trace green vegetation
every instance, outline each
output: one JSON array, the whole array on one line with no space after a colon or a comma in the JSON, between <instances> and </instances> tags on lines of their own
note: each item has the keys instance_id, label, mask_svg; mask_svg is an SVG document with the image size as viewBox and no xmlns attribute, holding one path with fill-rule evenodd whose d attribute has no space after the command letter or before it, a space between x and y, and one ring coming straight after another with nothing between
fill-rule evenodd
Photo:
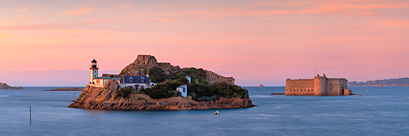
<instances>
[{"instance_id":1,"label":"green vegetation","mask_svg":"<svg viewBox=\"0 0 409 136\"><path fill-rule=\"evenodd\" d=\"M133 98L136 100L145 100L145 98L135 97Z\"/></svg>"},{"instance_id":2,"label":"green vegetation","mask_svg":"<svg viewBox=\"0 0 409 136\"><path fill-rule=\"evenodd\" d=\"M152 67L154 68L150 68L149 71L150 81L158 83L163 82L167 80L170 81L175 80L183 83L188 84L188 80L184 77L188 75L192 78L192 82L195 82L196 80L201 83L204 84L208 84L207 80L206 79L206 71L200 68L199 69L193 68L185 68L181 70L181 71L177 73L173 73L169 75L167 75L163 69L156 67ZM145 74L147 74L147 70L145 68L144 73Z\"/></svg>"},{"instance_id":3,"label":"green vegetation","mask_svg":"<svg viewBox=\"0 0 409 136\"><path fill-rule=\"evenodd\" d=\"M151 88L141 89L141 91L148 95L152 98L156 99L163 98L168 98L174 96L181 96L181 93L177 91L172 89L168 84L161 83Z\"/></svg>"},{"instance_id":4,"label":"green vegetation","mask_svg":"<svg viewBox=\"0 0 409 136\"><path fill-rule=\"evenodd\" d=\"M133 89L132 87L126 87L119 89L117 93L119 95L124 97L128 97L128 96L131 92Z\"/></svg>"},{"instance_id":5,"label":"green vegetation","mask_svg":"<svg viewBox=\"0 0 409 136\"><path fill-rule=\"evenodd\" d=\"M156 67L152 67L154 68L150 68L149 71L149 77L152 82L156 82L157 83L165 81L167 79L167 75L166 75L165 71L160 68ZM147 74L147 70L145 68L144 72L145 76Z\"/></svg>"},{"instance_id":6,"label":"green vegetation","mask_svg":"<svg viewBox=\"0 0 409 136\"><path fill-rule=\"evenodd\" d=\"M145 98L142 98L138 97L137 100L145 100Z\"/></svg>"},{"instance_id":7,"label":"green vegetation","mask_svg":"<svg viewBox=\"0 0 409 136\"><path fill-rule=\"evenodd\" d=\"M188 89L189 95L190 96L195 100L200 101L211 101L218 100L220 96L221 97L232 98L234 97L249 98L248 94L248 90L244 89L239 86L235 85L229 85L226 83L221 83L217 82L211 85L209 84L207 85L199 83L192 84L188 85Z\"/></svg>"},{"instance_id":8,"label":"green vegetation","mask_svg":"<svg viewBox=\"0 0 409 136\"><path fill-rule=\"evenodd\" d=\"M203 84L208 84L207 80L206 79L206 71L200 68L199 69L193 68L183 68L179 73L170 76L170 79L175 80L177 80L184 83L183 79L184 80L185 80L187 84L187 80L188 79L184 78L187 74L188 75L191 77L193 83L194 82L197 80L197 81Z\"/></svg>"},{"instance_id":9,"label":"green vegetation","mask_svg":"<svg viewBox=\"0 0 409 136\"><path fill-rule=\"evenodd\" d=\"M138 91L136 90L132 93L137 94L145 94L141 91Z\"/></svg>"},{"instance_id":10,"label":"green vegetation","mask_svg":"<svg viewBox=\"0 0 409 136\"><path fill-rule=\"evenodd\" d=\"M151 81L159 84L152 88L142 89L139 93L144 93L155 99L162 98L166 98L174 96L181 96L180 92L176 91L176 88L181 85L188 85L188 94L193 99L197 101L213 101L217 100L221 97L230 98L238 97L245 98L249 98L248 94L248 90L244 89L239 86L235 85L229 85L226 83L220 83L208 84L206 77L206 71L200 68L199 69L193 68L185 68L177 73L171 73L170 75L166 75L165 71L158 67L154 67L149 69L149 74ZM185 75L190 75L192 83L189 84L187 79L186 79ZM144 73L147 74L147 70L145 70Z\"/></svg>"},{"instance_id":11,"label":"green vegetation","mask_svg":"<svg viewBox=\"0 0 409 136\"><path fill-rule=\"evenodd\" d=\"M99 91L97 96L101 95L102 91Z\"/></svg>"}]
</instances>

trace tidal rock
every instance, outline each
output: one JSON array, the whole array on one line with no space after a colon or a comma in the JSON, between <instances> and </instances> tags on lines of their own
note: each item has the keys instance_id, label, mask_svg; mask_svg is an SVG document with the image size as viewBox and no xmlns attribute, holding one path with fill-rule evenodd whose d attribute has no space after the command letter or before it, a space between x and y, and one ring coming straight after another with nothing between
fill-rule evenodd
<instances>
[{"instance_id":1,"label":"tidal rock","mask_svg":"<svg viewBox=\"0 0 409 136\"><path fill-rule=\"evenodd\" d=\"M265 85L261 84L257 87L265 87L263 86Z\"/></svg>"},{"instance_id":2,"label":"tidal rock","mask_svg":"<svg viewBox=\"0 0 409 136\"><path fill-rule=\"evenodd\" d=\"M8 85L6 84L8 83L0 83L0 89L7 89L18 90L22 90L23 88L21 86L17 87L12 87Z\"/></svg>"}]
</instances>

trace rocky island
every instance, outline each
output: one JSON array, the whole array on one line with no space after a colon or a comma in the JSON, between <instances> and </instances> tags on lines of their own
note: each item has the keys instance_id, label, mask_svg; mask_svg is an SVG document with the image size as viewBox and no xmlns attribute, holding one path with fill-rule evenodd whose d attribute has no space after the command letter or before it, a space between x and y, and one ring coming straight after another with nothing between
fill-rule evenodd
<instances>
[{"instance_id":1,"label":"rocky island","mask_svg":"<svg viewBox=\"0 0 409 136\"><path fill-rule=\"evenodd\" d=\"M6 84L8 83L0 83L0 90L3 89L8 90L6 89L13 90L22 90L23 88L21 86L17 87L12 87L8 85Z\"/></svg>"},{"instance_id":2,"label":"rocky island","mask_svg":"<svg viewBox=\"0 0 409 136\"><path fill-rule=\"evenodd\" d=\"M173 66L169 63L159 63L154 56L146 55L139 55L135 61L124 68L118 75L110 74L103 74L103 78L121 78L121 84L113 79L109 80L102 85L88 84L75 101L68 107L77 108L111 110L194 110L217 109L245 108L254 106L249 97L247 90L234 84L234 78L221 76L211 71L193 68L181 68L178 66ZM131 75L148 75L149 79L158 84L153 87L149 88L136 89L131 86L123 86L124 77ZM181 92L176 91L179 86L187 86L187 92L188 96L185 97L181 96ZM188 81L187 77L188 75L192 82Z\"/></svg>"}]
</instances>

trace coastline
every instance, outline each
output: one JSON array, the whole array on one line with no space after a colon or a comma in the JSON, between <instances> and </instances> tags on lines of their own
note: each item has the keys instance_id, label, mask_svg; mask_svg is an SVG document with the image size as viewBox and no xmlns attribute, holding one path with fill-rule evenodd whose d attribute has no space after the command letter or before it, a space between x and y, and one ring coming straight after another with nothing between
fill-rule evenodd
<instances>
[{"instance_id":1,"label":"coastline","mask_svg":"<svg viewBox=\"0 0 409 136\"><path fill-rule=\"evenodd\" d=\"M70 87L66 88L58 88L46 90L42 90L45 91L81 91L85 89L85 87Z\"/></svg>"},{"instance_id":2,"label":"coastline","mask_svg":"<svg viewBox=\"0 0 409 136\"><path fill-rule=\"evenodd\" d=\"M119 86L116 82L107 82L103 87L99 86L89 85L86 86L77 99L75 99L73 103L67 106L73 108L96 109L105 110L195 110L218 109L232 109L253 107L252 101L248 98L242 98L238 97L234 98L224 98L222 97L215 101L198 101L192 100L190 96L186 97L180 97L182 96L166 98L154 99L145 94L131 94L125 98L117 94Z\"/></svg>"}]
</instances>

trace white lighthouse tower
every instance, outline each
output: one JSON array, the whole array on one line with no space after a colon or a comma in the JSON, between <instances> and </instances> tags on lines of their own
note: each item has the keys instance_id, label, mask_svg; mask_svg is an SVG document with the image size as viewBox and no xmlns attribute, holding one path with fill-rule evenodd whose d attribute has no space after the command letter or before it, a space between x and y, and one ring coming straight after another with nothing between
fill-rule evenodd
<instances>
[{"instance_id":1,"label":"white lighthouse tower","mask_svg":"<svg viewBox=\"0 0 409 136\"><path fill-rule=\"evenodd\" d=\"M99 68L97 66L97 62L94 58L91 62L90 73L90 83L93 83L93 79L98 77L98 70Z\"/></svg>"}]
</instances>

